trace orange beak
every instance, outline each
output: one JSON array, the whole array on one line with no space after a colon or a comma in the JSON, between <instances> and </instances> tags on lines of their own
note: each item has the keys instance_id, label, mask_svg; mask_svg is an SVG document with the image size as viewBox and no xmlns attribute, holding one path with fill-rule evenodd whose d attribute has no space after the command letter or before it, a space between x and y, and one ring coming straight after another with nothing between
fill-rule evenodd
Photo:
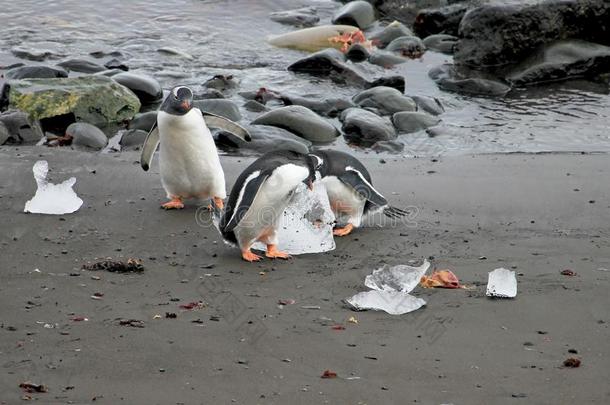
<instances>
[{"instance_id":1,"label":"orange beak","mask_svg":"<svg viewBox=\"0 0 610 405\"><path fill-rule=\"evenodd\" d=\"M190 102L187 100L186 100L182 102L181 105L185 110L188 110L190 106Z\"/></svg>"}]
</instances>

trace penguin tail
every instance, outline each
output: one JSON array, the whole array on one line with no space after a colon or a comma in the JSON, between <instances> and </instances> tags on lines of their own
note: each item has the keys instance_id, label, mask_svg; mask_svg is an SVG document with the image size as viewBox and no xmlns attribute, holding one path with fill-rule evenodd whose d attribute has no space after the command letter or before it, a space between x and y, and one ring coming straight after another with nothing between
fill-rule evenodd
<instances>
[{"instance_id":1,"label":"penguin tail","mask_svg":"<svg viewBox=\"0 0 610 405\"><path fill-rule=\"evenodd\" d=\"M409 215L409 211L408 211L398 208L390 206L387 206L383 208L383 214L387 217L392 219L396 219L404 217L408 215Z\"/></svg>"}]
</instances>

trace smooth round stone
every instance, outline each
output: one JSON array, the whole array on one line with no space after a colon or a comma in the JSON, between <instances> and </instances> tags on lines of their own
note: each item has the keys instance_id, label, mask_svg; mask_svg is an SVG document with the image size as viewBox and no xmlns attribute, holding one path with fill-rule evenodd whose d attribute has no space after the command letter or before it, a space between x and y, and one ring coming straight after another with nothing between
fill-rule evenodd
<instances>
[{"instance_id":1,"label":"smooth round stone","mask_svg":"<svg viewBox=\"0 0 610 405\"><path fill-rule=\"evenodd\" d=\"M129 122L128 127L130 129L138 129L143 130L147 132L151 130L153 126L156 122L157 116L157 111L148 111L150 112L140 113L136 114L133 119Z\"/></svg>"},{"instance_id":2,"label":"smooth round stone","mask_svg":"<svg viewBox=\"0 0 610 405\"><path fill-rule=\"evenodd\" d=\"M345 55L347 59L353 62L362 62L368 59L369 55L368 49L360 43L356 43L351 45Z\"/></svg>"},{"instance_id":3,"label":"smooth round stone","mask_svg":"<svg viewBox=\"0 0 610 405\"><path fill-rule=\"evenodd\" d=\"M291 25L299 27L311 27L318 23L320 19L317 15L316 7L304 7L299 9L290 10L275 12L269 14L269 18L273 21L283 24Z\"/></svg>"},{"instance_id":4,"label":"smooth round stone","mask_svg":"<svg viewBox=\"0 0 610 405\"><path fill-rule=\"evenodd\" d=\"M443 64L430 70L428 75L443 90L466 94L488 96L503 96L511 90L511 87L501 82L479 77L467 77L457 71L454 65L448 64Z\"/></svg>"},{"instance_id":5,"label":"smooth round stone","mask_svg":"<svg viewBox=\"0 0 610 405\"><path fill-rule=\"evenodd\" d=\"M207 80L203 83L203 87L210 89L214 89L223 92L236 89L239 85L239 81L232 75L215 75L215 76Z\"/></svg>"},{"instance_id":6,"label":"smooth round stone","mask_svg":"<svg viewBox=\"0 0 610 405\"><path fill-rule=\"evenodd\" d=\"M423 39L423 43L426 48L443 53L449 54L453 53L454 46L457 44L458 38L450 35L442 34L434 34L436 35L431 35Z\"/></svg>"},{"instance_id":7,"label":"smooth round stone","mask_svg":"<svg viewBox=\"0 0 610 405\"><path fill-rule=\"evenodd\" d=\"M278 127L263 125L249 125L247 128L252 138L251 142L247 142L240 138L228 133L221 131L217 134L216 141L218 144L233 147L252 150L264 153L276 150L290 150L301 153L306 154L310 151L312 144L311 142L288 131Z\"/></svg>"},{"instance_id":8,"label":"smooth round stone","mask_svg":"<svg viewBox=\"0 0 610 405\"><path fill-rule=\"evenodd\" d=\"M74 146L81 146L100 150L104 148L108 142L106 135L98 128L90 124L82 122L78 122L70 125L66 130L66 134L73 137L72 144Z\"/></svg>"},{"instance_id":9,"label":"smooth round stone","mask_svg":"<svg viewBox=\"0 0 610 405\"><path fill-rule=\"evenodd\" d=\"M433 115L439 115L445 112L444 108L440 101L436 98L431 97L427 96L417 95L411 95L410 97L414 100L416 104L418 109Z\"/></svg>"},{"instance_id":10,"label":"smooth round stone","mask_svg":"<svg viewBox=\"0 0 610 405\"><path fill-rule=\"evenodd\" d=\"M391 52L380 50L374 50L370 55L368 61L373 64L386 68L390 68L396 65L404 63L410 59L398 55Z\"/></svg>"},{"instance_id":11,"label":"smooth round stone","mask_svg":"<svg viewBox=\"0 0 610 405\"><path fill-rule=\"evenodd\" d=\"M19 67L13 68L5 72L5 78L10 79L14 79L16 80L30 78L53 78L68 77L68 74L65 70L47 66L23 66Z\"/></svg>"},{"instance_id":12,"label":"smooth round stone","mask_svg":"<svg viewBox=\"0 0 610 405\"><path fill-rule=\"evenodd\" d=\"M106 70L104 66L82 59L71 59L58 63L57 65L69 71L84 73L95 73L100 72Z\"/></svg>"},{"instance_id":13,"label":"smooth round stone","mask_svg":"<svg viewBox=\"0 0 610 405\"><path fill-rule=\"evenodd\" d=\"M426 129L436 125L440 122L439 118L420 112L399 112L393 115L392 120L397 130L401 133L411 133Z\"/></svg>"},{"instance_id":14,"label":"smooth round stone","mask_svg":"<svg viewBox=\"0 0 610 405\"><path fill-rule=\"evenodd\" d=\"M411 98L406 96L396 89L394 88L381 86L365 90L353 97L353 101L361 107L366 108L374 108L382 115L388 115L403 111L416 111L416 104Z\"/></svg>"},{"instance_id":15,"label":"smooth round stone","mask_svg":"<svg viewBox=\"0 0 610 405\"><path fill-rule=\"evenodd\" d=\"M121 148L124 150L139 150L142 146L149 132L139 129L129 129L123 133L120 142Z\"/></svg>"},{"instance_id":16,"label":"smooth round stone","mask_svg":"<svg viewBox=\"0 0 610 405\"><path fill-rule=\"evenodd\" d=\"M207 89L206 91L202 93L196 94L195 98L199 100L204 99L221 99L225 98L224 94L220 91L215 89Z\"/></svg>"},{"instance_id":17,"label":"smooth round stone","mask_svg":"<svg viewBox=\"0 0 610 405\"><path fill-rule=\"evenodd\" d=\"M230 100L226 99L207 99L203 100L195 100L193 103L194 106L198 108L203 112L207 112L221 116L226 118L232 121L240 121L242 117L238 107L235 103Z\"/></svg>"},{"instance_id":18,"label":"smooth round stone","mask_svg":"<svg viewBox=\"0 0 610 405\"><path fill-rule=\"evenodd\" d=\"M386 48L386 50L393 52L405 57L412 58L418 58L422 56L425 51L425 46L420 38L413 36L405 36L394 39L392 42L390 42Z\"/></svg>"},{"instance_id":19,"label":"smooth round stone","mask_svg":"<svg viewBox=\"0 0 610 405\"><path fill-rule=\"evenodd\" d=\"M103 66L110 70L114 69L118 69L124 71L128 71L129 67L119 60L115 58L108 61Z\"/></svg>"},{"instance_id":20,"label":"smooth round stone","mask_svg":"<svg viewBox=\"0 0 610 405\"><path fill-rule=\"evenodd\" d=\"M286 105L300 105L308 108L318 114L328 117L336 117L339 113L348 108L357 106L349 99L338 98L316 99L286 94L281 94L281 101Z\"/></svg>"},{"instance_id":21,"label":"smooth round stone","mask_svg":"<svg viewBox=\"0 0 610 405\"><path fill-rule=\"evenodd\" d=\"M361 0L356 0L348 3L339 9L334 15L331 22L336 25L348 25L355 26L361 29L364 29L370 26L375 20L375 11L373 7L369 2Z\"/></svg>"},{"instance_id":22,"label":"smooth round stone","mask_svg":"<svg viewBox=\"0 0 610 405\"><path fill-rule=\"evenodd\" d=\"M379 141L386 141L395 139L397 135L394 127L388 118L379 116L369 111L359 108L351 108L344 111L341 115L342 127L346 140L360 144L369 145Z\"/></svg>"},{"instance_id":23,"label":"smooth round stone","mask_svg":"<svg viewBox=\"0 0 610 405\"><path fill-rule=\"evenodd\" d=\"M11 110L0 113L0 123L2 123L8 131L10 143L25 144L36 144L43 136L43 132L38 122L30 119L27 113L19 110Z\"/></svg>"},{"instance_id":24,"label":"smooth round stone","mask_svg":"<svg viewBox=\"0 0 610 405\"><path fill-rule=\"evenodd\" d=\"M244 105L245 109L251 112L264 112L269 111L269 108L265 105L255 100L248 100Z\"/></svg>"},{"instance_id":25,"label":"smooth round stone","mask_svg":"<svg viewBox=\"0 0 610 405\"><path fill-rule=\"evenodd\" d=\"M385 27L382 31L374 34L369 38L373 43L377 47L382 49L387 47L394 39L405 36L414 36L413 32L403 24L395 20L394 22Z\"/></svg>"},{"instance_id":26,"label":"smooth round stone","mask_svg":"<svg viewBox=\"0 0 610 405\"><path fill-rule=\"evenodd\" d=\"M285 129L310 141L315 142L328 142L332 141L339 135L339 131L330 123L319 116L308 108L297 105L293 105L276 109L264 114L253 121L252 125L270 125Z\"/></svg>"},{"instance_id":27,"label":"smooth round stone","mask_svg":"<svg viewBox=\"0 0 610 405\"><path fill-rule=\"evenodd\" d=\"M139 74L124 72L111 76L114 80L133 91L143 104L149 104L160 100L163 96L163 92L161 86L158 81L151 77Z\"/></svg>"}]
</instances>

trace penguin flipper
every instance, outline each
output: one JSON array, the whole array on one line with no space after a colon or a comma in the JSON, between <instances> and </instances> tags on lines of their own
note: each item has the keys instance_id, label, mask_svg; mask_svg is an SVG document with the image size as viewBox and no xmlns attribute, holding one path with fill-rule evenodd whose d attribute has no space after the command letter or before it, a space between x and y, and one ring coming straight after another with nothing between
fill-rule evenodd
<instances>
[{"instance_id":1,"label":"penguin flipper","mask_svg":"<svg viewBox=\"0 0 610 405\"><path fill-rule=\"evenodd\" d=\"M202 111L202 115L204 118L205 122L208 127L220 129L228 132L248 142L251 141L251 136L248 130L236 123L224 117L211 113Z\"/></svg>"},{"instance_id":2,"label":"penguin flipper","mask_svg":"<svg viewBox=\"0 0 610 405\"><path fill-rule=\"evenodd\" d=\"M229 233L237 226L246 214L257 194L259 189L270 175L260 171L255 171L246 179L237 199L235 206L228 209L220 224L220 228L223 233Z\"/></svg>"},{"instance_id":3,"label":"penguin flipper","mask_svg":"<svg viewBox=\"0 0 610 405\"><path fill-rule=\"evenodd\" d=\"M159 132L156 120L154 124L149 132L143 144L142 149L140 161L142 167L144 171L148 171L150 167L154 154L158 146L160 141L159 136Z\"/></svg>"},{"instance_id":4,"label":"penguin flipper","mask_svg":"<svg viewBox=\"0 0 610 405\"><path fill-rule=\"evenodd\" d=\"M370 182L364 177L360 171L352 167L347 167L345 171L338 177L340 181L354 189L359 195L371 203L377 206L382 207L388 205L386 198L374 188Z\"/></svg>"}]
</instances>

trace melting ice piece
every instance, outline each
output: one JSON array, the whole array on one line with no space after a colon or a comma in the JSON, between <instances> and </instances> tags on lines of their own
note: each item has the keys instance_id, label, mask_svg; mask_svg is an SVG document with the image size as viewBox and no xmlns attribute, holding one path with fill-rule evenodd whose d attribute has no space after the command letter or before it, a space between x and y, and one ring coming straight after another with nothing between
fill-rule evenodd
<instances>
[{"instance_id":1,"label":"melting ice piece","mask_svg":"<svg viewBox=\"0 0 610 405\"><path fill-rule=\"evenodd\" d=\"M361 292L345 300L347 304L356 310L365 310L369 309L376 310L381 310L393 315L400 315L414 311L422 307L426 302L422 299L403 292L395 291L384 291L370 290L372 291Z\"/></svg>"},{"instance_id":2,"label":"melting ice piece","mask_svg":"<svg viewBox=\"0 0 610 405\"><path fill-rule=\"evenodd\" d=\"M408 293L414 289L419 283L421 278L426 272L431 265L426 259L421 266L417 267L406 265L402 265L390 266L386 265L376 270L370 275L366 276L365 285L373 290L386 291L396 291Z\"/></svg>"},{"instance_id":3,"label":"melting ice piece","mask_svg":"<svg viewBox=\"0 0 610 405\"><path fill-rule=\"evenodd\" d=\"M277 233L278 239L278 249L294 255L309 253L318 253L333 250L335 246L332 229L332 225L335 219L330 206L325 186L320 182L314 182L313 191L308 190L304 184L300 185L295 191L280 220ZM252 248L259 250L265 250L265 245L257 242Z\"/></svg>"},{"instance_id":4,"label":"melting ice piece","mask_svg":"<svg viewBox=\"0 0 610 405\"><path fill-rule=\"evenodd\" d=\"M37 189L34 197L25 204L24 212L46 214L54 214L58 215L63 214L72 213L76 211L82 206L83 202L76 194L72 188L76 182L76 178L72 177L62 183L58 184L49 183L46 178L48 171L48 161L41 160L36 162L33 167L33 172L37 185Z\"/></svg>"},{"instance_id":5,"label":"melting ice piece","mask_svg":"<svg viewBox=\"0 0 610 405\"><path fill-rule=\"evenodd\" d=\"M489 273L486 295L490 297L513 298L517 295L517 282L515 272L504 268L499 268Z\"/></svg>"}]
</instances>

